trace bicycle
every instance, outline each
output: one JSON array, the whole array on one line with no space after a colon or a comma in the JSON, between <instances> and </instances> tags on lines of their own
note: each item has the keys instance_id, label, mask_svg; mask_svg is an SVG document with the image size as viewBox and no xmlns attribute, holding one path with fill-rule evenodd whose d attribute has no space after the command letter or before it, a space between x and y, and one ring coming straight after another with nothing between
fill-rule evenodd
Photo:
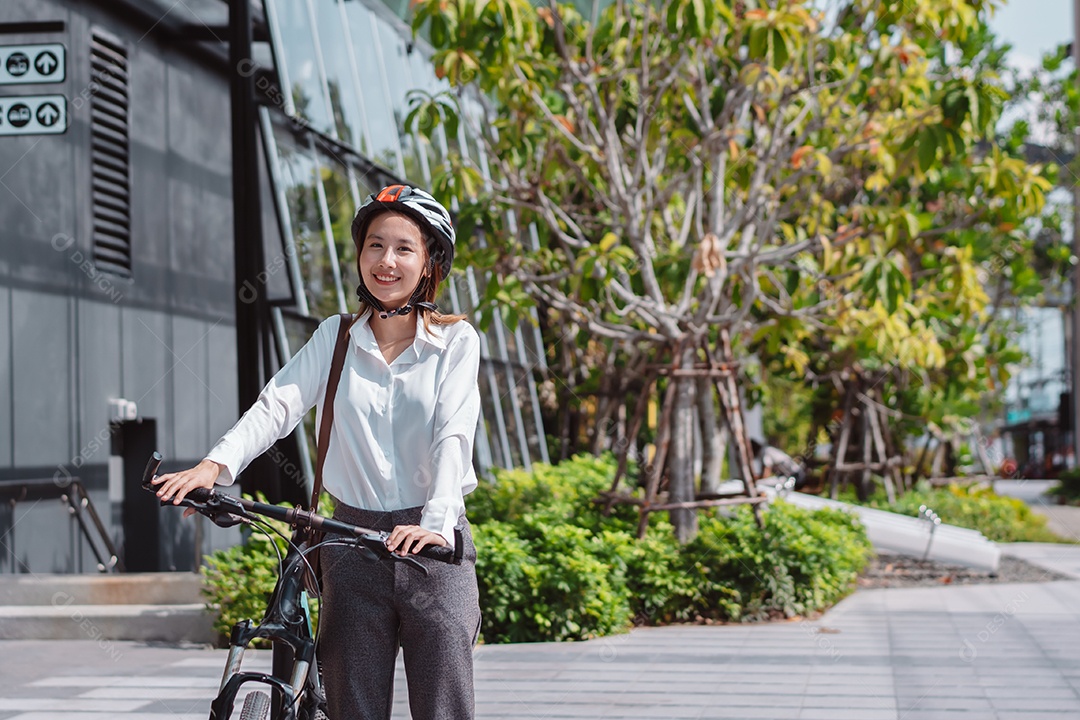
<instances>
[{"instance_id":1,"label":"bicycle","mask_svg":"<svg viewBox=\"0 0 1080 720\"><path fill-rule=\"evenodd\" d=\"M218 694L211 704L209 720L226 720L232 716L237 695L244 683L269 685L270 694L254 690L245 697L239 720L297 720L328 720L317 657L317 632L312 632L303 575L312 570L306 555L317 547L331 545L355 546L364 560L402 562L425 574L428 570L415 557L399 555L388 550L385 543L390 533L350 525L298 508L284 508L201 488L190 492L178 506L162 499L161 505L192 508L222 528L245 523L265 533L278 532L260 520L260 516L283 521L295 529L306 528L325 531L331 537L311 546L288 539L288 552L279 562L279 576L260 623L245 618L232 627L229 644L229 651ZM255 639L267 639L276 650L285 649L291 653L291 668L277 668L277 651L273 673L241 672L242 656ZM460 565L464 545L461 528L455 528L455 548L425 546L418 554L433 559ZM142 480L143 489L157 492L151 483L163 459L156 451L147 464Z\"/></svg>"}]
</instances>

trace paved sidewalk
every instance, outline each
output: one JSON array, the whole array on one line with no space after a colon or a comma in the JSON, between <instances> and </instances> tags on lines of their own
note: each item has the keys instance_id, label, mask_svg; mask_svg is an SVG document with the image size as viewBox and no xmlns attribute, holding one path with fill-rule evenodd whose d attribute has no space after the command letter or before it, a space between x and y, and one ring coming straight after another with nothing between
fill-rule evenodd
<instances>
[{"instance_id":1,"label":"paved sidewalk","mask_svg":"<svg viewBox=\"0 0 1080 720\"><path fill-rule=\"evenodd\" d=\"M1060 536L1080 542L1080 507L1074 506L1059 505L1054 498L1046 495L1050 488L1057 485L1057 481L1047 480L999 480L994 483L995 492L1017 498L1026 502L1034 512L1045 516L1048 521L1048 527Z\"/></svg>"},{"instance_id":2,"label":"paved sidewalk","mask_svg":"<svg viewBox=\"0 0 1080 720\"><path fill-rule=\"evenodd\" d=\"M582 643L482 646L476 652L478 718L508 720L620 718L826 720L1061 720L1080 716L1080 581L859 591L817 620L755 625L642 628L624 635ZM223 666L224 651L159 647L130 643L0 641L0 720L167 720L204 718ZM1080 578L1080 546L1012 545L1005 550ZM399 670L395 718L408 718L403 674ZM267 666L266 654L254 657L256 666Z\"/></svg>"}]
</instances>

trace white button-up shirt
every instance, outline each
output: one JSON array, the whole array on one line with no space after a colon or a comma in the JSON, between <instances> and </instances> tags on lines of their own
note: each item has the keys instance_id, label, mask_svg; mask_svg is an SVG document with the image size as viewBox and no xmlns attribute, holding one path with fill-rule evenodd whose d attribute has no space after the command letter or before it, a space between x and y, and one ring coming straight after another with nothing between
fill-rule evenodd
<instances>
[{"instance_id":1,"label":"white button-up shirt","mask_svg":"<svg viewBox=\"0 0 1080 720\"><path fill-rule=\"evenodd\" d=\"M350 329L351 340L342 371L323 474L325 490L344 503L366 509L384 511L423 506L421 526L454 543L453 528L464 509L464 496L478 485L472 465L472 448L479 415L479 336L469 323L462 321L448 325L433 325L429 333L418 312L415 342L388 365L368 322L370 315L362 317ZM339 325L338 315L323 321L311 338L267 384L255 403L206 456L228 468L218 482L227 485L255 458L267 450L274 441L289 435L312 406L317 406L317 422L321 422L323 401Z\"/></svg>"}]
</instances>

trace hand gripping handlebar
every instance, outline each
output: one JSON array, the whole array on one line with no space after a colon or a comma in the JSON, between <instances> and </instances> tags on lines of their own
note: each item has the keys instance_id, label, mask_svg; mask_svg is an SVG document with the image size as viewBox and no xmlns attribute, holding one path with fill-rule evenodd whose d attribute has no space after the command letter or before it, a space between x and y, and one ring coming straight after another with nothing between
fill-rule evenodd
<instances>
[{"instance_id":1,"label":"hand gripping handlebar","mask_svg":"<svg viewBox=\"0 0 1080 720\"><path fill-rule=\"evenodd\" d=\"M226 527L249 521L249 515L258 515L286 522L292 527L309 528L356 538L369 548L390 554L385 545L389 533L351 525L313 513L302 508L286 508L237 497L205 488L197 488L187 493L179 505L192 508L209 518L217 524ZM454 548L435 546L424 547L417 555L452 564L461 564L464 544L462 527L454 527L455 541ZM142 480L143 488L154 492L151 482L156 475L162 461L161 453L154 452L146 466ZM162 505L170 505L169 501L161 500Z\"/></svg>"}]
</instances>

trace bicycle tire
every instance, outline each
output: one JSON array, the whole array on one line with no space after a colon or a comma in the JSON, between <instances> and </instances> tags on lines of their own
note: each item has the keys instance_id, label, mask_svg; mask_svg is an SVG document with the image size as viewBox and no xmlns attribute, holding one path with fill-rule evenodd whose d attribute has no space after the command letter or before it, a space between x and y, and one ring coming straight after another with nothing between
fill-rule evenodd
<instances>
[{"instance_id":1,"label":"bicycle tire","mask_svg":"<svg viewBox=\"0 0 1080 720\"><path fill-rule=\"evenodd\" d=\"M251 692L245 699L240 716L240 720L266 720L270 709L271 700L268 694L261 692Z\"/></svg>"}]
</instances>

